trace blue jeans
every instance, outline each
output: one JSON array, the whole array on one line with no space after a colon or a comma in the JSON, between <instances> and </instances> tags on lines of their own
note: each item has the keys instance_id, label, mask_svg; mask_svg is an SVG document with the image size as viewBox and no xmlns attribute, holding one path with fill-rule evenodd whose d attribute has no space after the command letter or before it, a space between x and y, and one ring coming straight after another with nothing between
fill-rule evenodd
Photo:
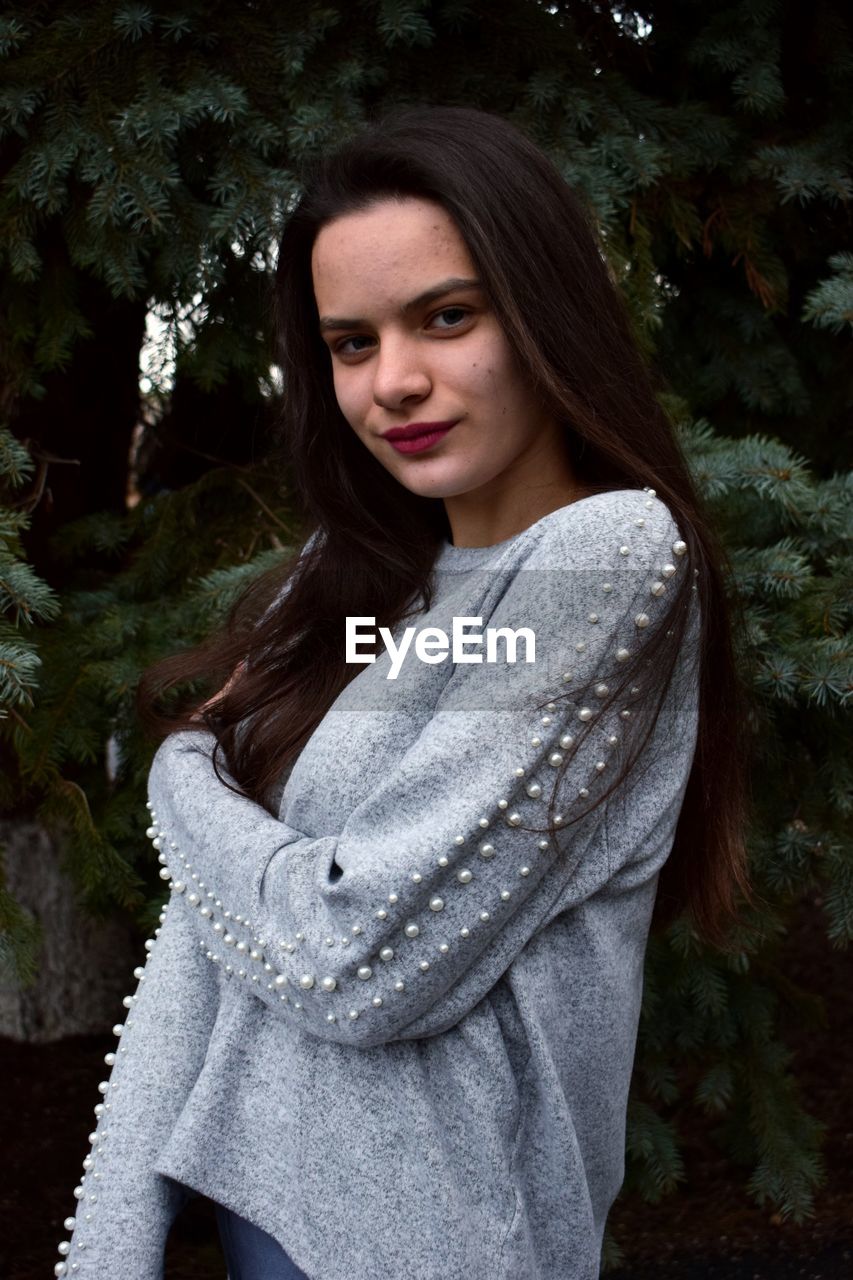
<instances>
[{"instance_id":1,"label":"blue jeans","mask_svg":"<svg viewBox=\"0 0 853 1280\"><path fill-rule=\"evenodd\" d=\"M305 1273L294 1264L280 1245L266 1232L217 1202L213 1202L215 1209L220 1239L228 1271L228 1280L307 1280Z\"/></svg>"}]
</instances>

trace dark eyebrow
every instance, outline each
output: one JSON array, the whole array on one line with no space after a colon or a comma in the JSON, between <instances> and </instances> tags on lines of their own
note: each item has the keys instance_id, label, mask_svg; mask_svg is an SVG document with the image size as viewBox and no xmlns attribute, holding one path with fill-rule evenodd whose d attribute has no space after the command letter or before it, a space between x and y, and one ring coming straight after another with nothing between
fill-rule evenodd
<instances>
[{"instance_id":1,"label":"dark eyebrow","mask_svg":"<svg viewBox=\"0 0 853 1280\"><path fill-rule=\"evenodd\" d=\"M450 292L483 288L478 280L455 277L451 277L427 290L400 306L399 313L404 318L419 308L430 303ZM342 330L367 327L369 322L363 319L320 317L320 331Z\"/></svg>"}]
</instances>

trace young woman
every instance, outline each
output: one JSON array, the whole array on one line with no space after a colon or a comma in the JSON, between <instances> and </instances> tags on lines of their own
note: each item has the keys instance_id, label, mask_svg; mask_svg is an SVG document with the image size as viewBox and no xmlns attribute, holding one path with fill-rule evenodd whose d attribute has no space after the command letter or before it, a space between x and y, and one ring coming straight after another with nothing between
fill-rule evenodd
<instances>
[{"instance_id":1,"label":"young woman","mask_svg":"<svg viewBox=\"0 0 853 1280\"><path fill-rule=\"evenodd\" d=\"M548 159L506 120L468 108L420 107L390 115L315 164L283 232L275 289L284 388L283 453L312 530L298 560L248 589L221 635L146 672L139 709L162 738L149 775L150 834L171 890L105 1081L95 1134L56 1274L160 1278L168 1227L190 1194L215 1202L231 1280L594 1280L606 1218L624 1177L625 1124L649 927L685 911L704 938L723 945L745 877L743 708L717 547L582 206ZM177 681L214 674L224 690L179 717L157 715L154 699Z\"/></svg>"}]
</instances>

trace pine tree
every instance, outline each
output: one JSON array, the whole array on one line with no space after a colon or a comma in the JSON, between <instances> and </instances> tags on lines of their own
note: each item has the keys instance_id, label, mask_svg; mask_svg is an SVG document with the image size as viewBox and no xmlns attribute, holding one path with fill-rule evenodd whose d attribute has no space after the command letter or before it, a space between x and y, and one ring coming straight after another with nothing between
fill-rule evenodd
<instances>
[{"instance_id":1,"label":"pine tree","mask_svg":"<svg viewBox=\"0 0 853 1280\"><path fill-rule=\"evenodd\" d=\"M777 1023L787 991L772 962L794 906L806 891L822 895L829 945L846 947L853 932L851 821L853 781L843 746L851 683L850 441L843 433L851 397L853 270L849 233L853 45L847 7L831 1L809 9L779 0L661 0L628 10L595 1L351 0L347 3L135 3L32 0L7 6L0 20L0 254L0 353L5 387L0 405L0 737L3 812L32 812L64 832L67 868L92 916L121 910L154 928L164 893L143 837L144 788L150 757L133 720L133 689L140 670L155 658L202 637L243 583L297 543L287 480L263 464L279 402L265 309L276 231L297 189L298 161L357 129L376 108L409 101L475 104L513 119L544 147L593 210L613 275L628 299L639 342L670 378L669 408L697 479L719 522L747 608L748 633L736 639L757 680L761 787L750 843L756 885L766 904L756 919L766 939L725 957L702 945L682 921L649 946L637 1062L629 1108L626 1190L655 1201L685 1176L674 1105L684 1099L719 1119L718 1140L734 1163L749 1167L748 1194L798 1221L810 1213L823 1176L820 1126L802 1105ZM1 962L23 982L37 966L38 928L0 887ZM128 458L141 498L128 507ZM619 1261L619 1244L607 1234L605 1264Z\"/></svg>"}]
</instances>

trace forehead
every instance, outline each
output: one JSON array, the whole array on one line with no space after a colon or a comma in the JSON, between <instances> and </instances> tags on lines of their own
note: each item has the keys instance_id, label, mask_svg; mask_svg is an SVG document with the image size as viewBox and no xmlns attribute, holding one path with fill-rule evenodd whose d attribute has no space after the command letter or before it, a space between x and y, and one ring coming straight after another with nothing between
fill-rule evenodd
<instances>
[{"instance_id":1,"label":"forehead","mask_svg":"<svg viewBox=\"0 0 853 1280\"><path fill-rule=\"evenodd\" d=\"M402 200L385 199L363 210L343 215L322 227L315 240L311 262L315 296L321 313L333 310L340 314L364 315L384 304L398 304L445 277L473 275L474 270L470 255L454 222L441 205L429 200L409 198Z\"/></svg>"}]
</instances>

